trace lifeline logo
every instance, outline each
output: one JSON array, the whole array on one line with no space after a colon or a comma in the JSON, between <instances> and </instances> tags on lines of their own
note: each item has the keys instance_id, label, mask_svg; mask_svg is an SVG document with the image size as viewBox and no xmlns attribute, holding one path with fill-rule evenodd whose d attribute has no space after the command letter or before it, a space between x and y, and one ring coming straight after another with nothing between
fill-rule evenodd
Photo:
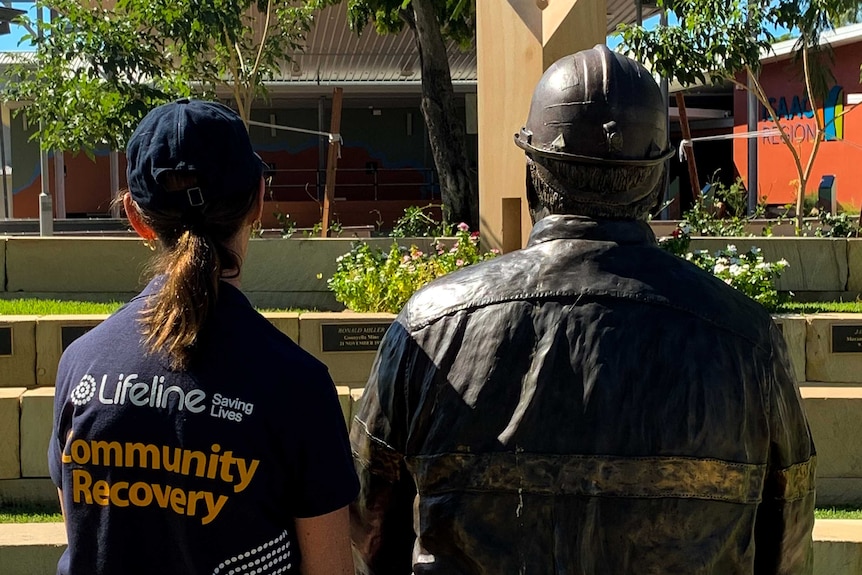
<instances>
[{"instance_id":1,"label":"lifeline logo","mask_svg":"<svg viewBox=\"0 0 862 575\"><path fill-rule=\"evenodd\" d=\"M165 376L153 376L152 380L138 380L138 374L120 375L112 388L108 383L108 374L103 375L100 382L91 375L87 373L71 391L70 400L76 406L86 405L97 396L100 403L104 405L121 405L130 404L135 406L162 409L175 405L180 412L186 410L192 413L200 413L206 410L206 393L197 389L186 391L176 385L165 385ZM214 393L208 414L212 417L232 421L239 423L254 412L254 404L238 398L227 397L219 393Z\"/></svg>"},{"instance_id":2,"label":"lifeline logo","mask_svg":"<svg viewBox=\"0 0 862 575\"><path fill-rule=\"evenodd\" d=\"M98 400L105 405L123 405L127 403L137 406L167 409L170 400L174 396L178 411L187 410L192 413L201 413L207 408L204 404L207 395L202 390L191 390L187 392L177 386L164 386L165 376L154 376L151 382L137 380L138 374L120 374L111 394L108 384L108 375L104 374L98 387ZM97 383L95 378L89 374L84 376L71 393L71 399L72 403L79 406L88 403L96 394Z\"/></svg>"}]
</instances>

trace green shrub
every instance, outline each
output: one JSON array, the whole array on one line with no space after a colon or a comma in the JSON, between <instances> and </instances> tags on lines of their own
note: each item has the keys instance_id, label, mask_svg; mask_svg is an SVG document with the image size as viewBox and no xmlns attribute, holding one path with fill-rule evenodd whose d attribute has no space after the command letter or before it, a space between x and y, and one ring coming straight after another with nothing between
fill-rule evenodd
<instances>
[{"instance_id":1,"label":"green shrub","mask_svg":"<svg viewBox=\"0 0 862 575\"><path fill-rule=\"evenodd\" d=\"M682 222L671 236L659 240L660 247L691 262L714 275L764 306L768 311L774 311L783 300L775 287L775 281L789 263L783 259L777 262L766 262L759 247L752 247L749 251L740 253L735 245L729 244L723 249L711 253L707 250L690 251L691 235L691 228L686 222Z\"/></svg>"},{"instance_id":2,"label":"green shrub","mask_svg":"<svg viewBox=\"0 0 862 575\"><path fill-rule=\"evenodd\" d=\"M786 260L775 262L766 262L763 257L760 248L752 247L749 251L740 253L734 245L730 244L723 249L710 254L707 249L686 253L685 258L704 270L708 271L731 286L758 302L770 311L774 311L782 301L775 287L775 281L788 264Z\"/></svg>"},{"instance_id":3,"label":"green shrub","mask_svg":"<svg viewBox=\"0 0 862 575\"><path fill-rule=\"evenodd\" d=\"M470 234L468 226L462 223L457 228L454 243L449 245L440 240L436 241L432 253L425 253L413 244L408 249L394 242L388 251L372 248L364 242L356 242L348 253L338 258L336 272L327 282L337 300L353 311L362 312L384 312L397 313L415 291L430 281L448 273L495 256L499 251L481 252L479 245L478 233Z\"/></svg>"}]
</instances>

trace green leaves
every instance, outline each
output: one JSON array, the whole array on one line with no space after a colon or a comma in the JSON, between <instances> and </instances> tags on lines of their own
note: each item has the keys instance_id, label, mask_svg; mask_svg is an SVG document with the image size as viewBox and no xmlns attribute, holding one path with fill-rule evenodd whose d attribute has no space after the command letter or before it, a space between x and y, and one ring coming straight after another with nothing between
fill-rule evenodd
<instances>
[{"instance_id":1,"label":"green leaves","mask_svg":"<svg viewBox=\"0 0 862 575\"><path fill-rule=\"evenodd\" d=\"M40 4L58 14L51 22L27 22L39 31L37 36L29 39L36 52L32 61L23 61L12 67L10 76L20 80L9 83L0 95L6 101L28 102L27 117L40 128L36 135L44 149L82 150L91 155L96 148L121 149L140 119L154 106L186 95L210 96L218 85L228 85L245 120L254 97L264 95L262 80L273 77L301 47L315 10L307 2L284 0L118 0L111 9L99 3L82 3L77 0L43 0Z\"/></svg>"}]
</instances>

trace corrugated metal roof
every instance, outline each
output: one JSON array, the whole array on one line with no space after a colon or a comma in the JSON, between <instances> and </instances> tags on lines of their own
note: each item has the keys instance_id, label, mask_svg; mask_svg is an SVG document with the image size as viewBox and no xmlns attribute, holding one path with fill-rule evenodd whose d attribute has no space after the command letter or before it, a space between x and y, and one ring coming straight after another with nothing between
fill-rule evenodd
<instances>
[{"instance_id":1,"label":"corrugated metal roof","mask_svg":"<svg viewBox=\"0 0 862 575\"><path fill-rule=\"evenodd\" d=\"M278 79L286 83L310 83L394 82L417 83L421 80L419 57L411 31L405 28L401 33L382 36L376 33L372 26L368 25L361 36L349 29L346 13L346 4L330 7L321 12L308 36L305 51L292 55L295 65ZM452 82L476 82L476 47L462 51L455 43L449 42L448 49ZM612 33L620 22L635 22L637 10L634 0L607 0L608 33ZM658 12L655 6L643 6L643 16L644 20Z\"/></svg>"},{"instance_id":2,"label":"corrugated metal roof","mask_svg":"<svg viewBox=\"0 0 862 575\"><path fill-rule=\"evenodd\" d=\"M308 34L304 51L291 54L293 62L282 70L280 76L267 83L274 95L283 88L304 86L382 83L390 87L402 86L406 90L418 92L421 79L419 56L410 30L406 28L400 34L378 35L371 24L359 36L348 27L346 2L323 10L316 16L314 25ZM450 63L450 71L453 82L456 86L474 85L477 77L475 47L465 50L460 49L453 41L447 47ZM636 17L636 3L632 0L607 0L608 33L612 32L620 22L633 22ZM643 6L643 19L658 12L654 6ZM0 65L9 61L9 54L0 53ZM262 22L255 26L261 32Z\"/></svg>"}]
</instances>

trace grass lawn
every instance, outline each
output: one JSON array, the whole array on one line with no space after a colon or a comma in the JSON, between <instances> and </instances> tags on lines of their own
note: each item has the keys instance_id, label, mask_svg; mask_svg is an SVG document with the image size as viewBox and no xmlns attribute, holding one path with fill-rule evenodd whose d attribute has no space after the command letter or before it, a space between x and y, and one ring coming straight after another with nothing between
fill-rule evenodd
<instances>
[{"instance_id":1,"label":"grass lawn","mask_svg":"<svg viewBox=\"0 0 862 575\"><path fill-rule=\"evenodd\" d=\"M13 507L0 507L0 524L5 523L35 523L62 522L62 517L56 508L38 506L20 507L17 506Z\"/></svg>"},{"instance_id":2,"label":"grass lawn","mask_svg":"<svg viewBox=\"0 0 862 575\"><path fill-rule=\"evenodd\" d=\"M27 299L0 299L0 315L60 315L111 314L125 304L125 302L114 302L104 303L68 300L57 300L25 298ZM313 310L295 308L287 309L273 309L268 308L257 310L263 313L270 312L305 312Z\"/></svg>"},{"instance_id":3,"label":"grass lawn","mask_svg":"<svg viewBox=\"0 0 862 575\"><path fill-rule=\"evenodd\" d=\"M862 302L856 301L854 302L812 302L808 303L790 302L780 305L775 313L784 313L807 314L832 312L851 313L862 313Z\"/></svg>"},{"instance_id":4,"label":"grass lawn","mask_svg":"<svg viewBox=\"0 0 862 575\"><path fill-rule=\"evenodd\" d=\"M119 302L101 303L78 301L65 301L45 299L26 298L24 299L0 299L0 315L72 315L95 314L111 314L125 303Z\"/></svg>"},{"instance_id":5,"label":"grass lawn","mask_svg":"<svg viewBox=\"0 0 862 575\"><path fill-rule=\"evenodd\" d=\"M71 315L94 314L111 314L126 302L96 303L98 302L49 300L26 298L28 299L0 299L0 315ZM789 302L779 306L775 313L810 314L828 312L862 313L862 301L857 302L819 302L809 303ZM296 312L301 313L315 310L295 308L285 309L266 308L257 310L263 313L270 312Z\"/></svg>"},{"instance_id":6,"label":"grass lawn","mask_svg":"<svg viewBox=\"0 0 862 575\"><path fill-rule=\"evenodd\" d=\"M844 506L842 507L819 508L815 510L815 517L818 519L853 519L858 520L862 519L862 509Z\"/></svg>"},{"instance_id":7,"label":"grass lawn","mask_svg":"<svg viewBox=\"0 0 862 575\"><path fill-rule=\"evenodd\" d=\"M32 508L22 507L6 508L0 507L0 524L5 523L31 523L62 522L62 516L53 509L41 508ZM833 507L831 508L820 508L815 510L815 517L818 519L849 519L862 520L862 509L849 507Z\"/></svg>"}]
</instances>

